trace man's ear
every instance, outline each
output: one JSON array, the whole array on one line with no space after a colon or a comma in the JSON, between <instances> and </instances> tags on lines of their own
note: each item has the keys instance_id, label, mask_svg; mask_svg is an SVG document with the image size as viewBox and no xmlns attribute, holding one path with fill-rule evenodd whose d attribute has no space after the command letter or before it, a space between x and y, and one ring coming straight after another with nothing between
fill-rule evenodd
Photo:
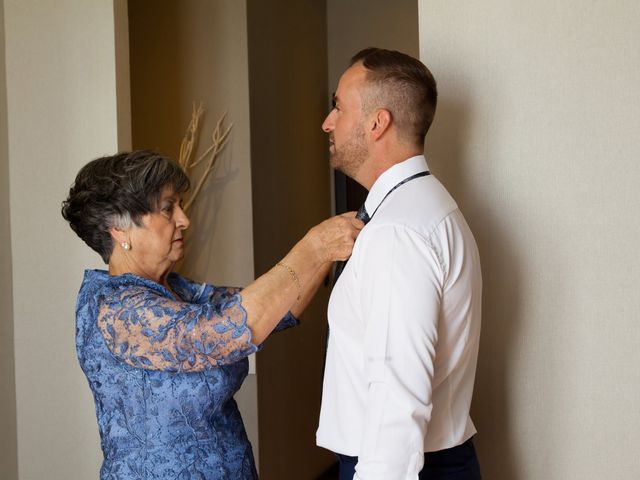
<instances>
[{"instance_id":1,"label":"man's ear","mask_svg":"<svg viewBox=\"0 0 640 480\"><path fill-rule=\"evenodd\" d=\"M392 118L391 112L386 109L382 108L374 111L372 114L370 125L372 139L375 141L379 139L389 128L391 124Z\"/></svg>"}]
</instances>

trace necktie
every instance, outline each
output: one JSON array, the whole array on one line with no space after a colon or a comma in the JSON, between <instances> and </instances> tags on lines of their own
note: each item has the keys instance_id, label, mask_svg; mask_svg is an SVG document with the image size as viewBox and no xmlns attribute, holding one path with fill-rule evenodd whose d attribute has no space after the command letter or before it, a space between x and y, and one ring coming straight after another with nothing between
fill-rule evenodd
<instances>
[{"instance_id":1,"label":"necktie","mask_svg":"<svg viewBox=\"0 0 640 480\"><path fill-rule=\"evenodd\" d=\"M370 221L370 217L366 209L364 203L359 209L356 214L356 218L362 221L366 224Z\"/></svg>"},{"instance_id":2,"label":"necktie","mask_svg":"<svg viewBox=\"0 0 640 480\"><path fill-rule=\"evenodd\" d=\"M356 218L362 221L365 225L369 222L371 218L367 212L364 203L359 209L356 214ZM337 262L335 271L334 280L334 284L342 272L348 260L346 260Z\"/></svg>"}]
</instances>

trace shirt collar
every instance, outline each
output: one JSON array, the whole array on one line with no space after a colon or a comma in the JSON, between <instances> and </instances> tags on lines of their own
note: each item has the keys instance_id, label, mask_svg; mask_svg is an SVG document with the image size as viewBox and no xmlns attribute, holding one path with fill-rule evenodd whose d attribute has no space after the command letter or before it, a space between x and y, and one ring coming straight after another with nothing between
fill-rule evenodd
<instances>
[{"instance_id":1,"label":"shirt collar","mask_svg":"<svg viewBox=\"0 0 640 480\"><path fill-rule=\"evenodd\" d=\"M365 207L369 216L372 216L383 200L389 191L393 189L398 183L413 175L424 171L428 171L428 167L424 155L418 155L396 164L391 167L381 174L372 186L365 201Z\"/></svg>"}]
</instances>

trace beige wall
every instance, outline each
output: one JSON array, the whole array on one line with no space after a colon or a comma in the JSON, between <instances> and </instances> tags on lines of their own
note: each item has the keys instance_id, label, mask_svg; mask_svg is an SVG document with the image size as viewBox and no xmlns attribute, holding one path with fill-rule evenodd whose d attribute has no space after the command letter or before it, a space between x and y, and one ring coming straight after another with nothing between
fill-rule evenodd
<instances>
[{"instance_id":1,"label":"beige wall","mask_svg":"<svg viewBox=\"0 0 640 480\"><path fill-rule=\"evenodd\" d=\"M398 50L416 57L419 53L418 32L418 0L327 0L327 21L329 92L334 92L340 76L349 65L351 57L360 50L369 47L375 47Z\"/></svg>"},{"instance_id":2,"label":"beige wall","mask_svg":"<svg viewBox=\"0 0 640 480\"><path fill-rule=\"evenodd\" d=\"M131 84L133 139L133 148L155 148L177 159L181 141L191 116L192 102L201 101L206 109L200 144L201 152L208 145L207 141L218 118L227 111L227 124L234 123L228 145L221 155L210 180L190 213L192 224L182 271L199 280L232 285L244 285L253 280L250 148L246 8L244 0L207 0L171 1L139 0L130 3Z\"/></svg>"},{"instance_id":3,"label":"beige wall","mask_svg":"<svg viewBox=\"0 0 640 480\"><path fill-rule=\"evenodd\" d=\"M253 249L250 148L246 7L245 1L231 0L172 0L160 2L153 0L138 0L129 4L129 14L131 65L131 89L133 148L154 148L177 159L181 141L191 116L192 102L201 101L206 109L198 151L203 151L219 117L227 111L227 124L234 123L230 139L207 183L190 212L192 224L188 233L185 260L178 270L192 279L222 285L245 286L253 280ZM236 396L256 457L258 453L258 432L256 382L254 374L249 376ZM201 171L196 171L196 179Z\"/></svg>"},{"instance_id":4,"label":"beige wall","mask_svg":"<svg viewBox=\"0 0 640 480\"><path fill-rule=\"evenodd\" d=\"M128 151L132 149L131 91L129 39L128 4L128 0L112 0L113 4L114 18L114 45L115 53L116 99L118 151Z\"/></svg>"},{"instance_id":5,"label":"beige wall","mask_svg":"<svg viewBox=\"0 0 640 480\"><path fill-rule=\"evenodd\" d=\"M79 168L90 159L117 149L114 25L114 7L112 2L87 2L80 0L48 2L5 0L4 7L7 85L7 103L14 325L18 455L20 480L83 480L97 477L101 457L92 397L75 355L74 334L74 305L84 268L101 266L100 258L79 240L61 218L60 205Z\"/></svg>"},{"instance_id":6,"label":"beige wall","mask_svg":"<svg viewBox=\"0 0 640 480\"><path fill-rule=\"evenodd\" d=\"M433 130L427 137L427 150L433 170L457 198L480 244L485 286L483 329L473 414L479 430L477 442L486 478L498 480L562 480L606 478L640 478L640 390L639 265L637 245L640 234L640 146L637 139L640 128L640 10L635 0L613 2L566 2L492 0L479 3L420 1L421 59L431 67L440 87L440 103Z\"/></svg>"},{"instance_id":7,"label":"beige wall","mask_svg":"<svg viewBox=\"0 0 640 480\"><path fill-rule=\"evenodd\" d=\"M0 383L1 387L0 392L0 477L4 480L17 480L17 442L14 365L13 320L11 242L9 198L9 164L7 142L7 119L4 18L4 2L0 2L0 283Z\"/></svg>"}]
</instances>

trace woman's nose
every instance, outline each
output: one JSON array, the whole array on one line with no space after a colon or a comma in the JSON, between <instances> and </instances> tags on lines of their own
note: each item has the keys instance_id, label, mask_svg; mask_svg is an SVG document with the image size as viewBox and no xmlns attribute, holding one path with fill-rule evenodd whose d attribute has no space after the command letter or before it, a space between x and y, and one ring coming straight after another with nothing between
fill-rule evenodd
<instances>
[{"instance_id":1,"label":"woman's nose","mask_svg":"<svg viewBox=\"0 0 640 480\"><path fill-rule=\"evenodd\" d=\"M182 229L186 229L190 226L190 221L184 210L183 210L181 206L177 206L176 225L178 227Z\"/></svg>"}]
</instances>

